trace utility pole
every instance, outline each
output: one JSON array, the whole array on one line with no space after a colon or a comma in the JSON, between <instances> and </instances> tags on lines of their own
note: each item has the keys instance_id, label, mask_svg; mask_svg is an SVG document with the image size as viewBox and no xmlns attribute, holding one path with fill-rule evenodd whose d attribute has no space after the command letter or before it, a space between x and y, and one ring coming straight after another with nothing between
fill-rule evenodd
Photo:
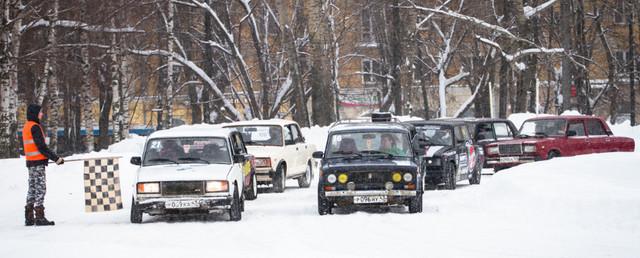
<instances>
[{"instance_id":1,"label":"utility pole","mask_svg":"<svg viewBox=\"0 0 640 258\"><path fill-rule=\"evenodd\" d=\"M629 9L627 13L627 17L629 34L629 50L627 60L629 69L630 97L630 118L631 126L636 126L636 120L635 118L636 114L636 105L635 82L635 64L634 45L633 26L635 6L635 0L629 0Z\"/></svg>"}]
</instances>

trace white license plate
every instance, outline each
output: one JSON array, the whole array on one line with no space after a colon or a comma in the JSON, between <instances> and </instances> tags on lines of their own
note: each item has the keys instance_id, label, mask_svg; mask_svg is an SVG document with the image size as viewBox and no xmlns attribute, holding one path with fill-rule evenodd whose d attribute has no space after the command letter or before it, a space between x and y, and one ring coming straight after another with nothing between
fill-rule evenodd
<instances>
[{"instance_id":1,"label":"white license plate","mask_svg":"<svg viewBox=\"0 0 640 258\"><path fill-rule=\"evenodd\" d=\"M500 160L500 162L505 162L503 163L510 162L517 162L519 161L519 157L501 157Z\"/></svg>"},{"instance_id":2,"label":"white license plate","mask_svg":"<svg viewBox=\"0 0 640 258\"><path fill-rule=\"evenodd\" d=\"M177 200L175 201L169 201L165 202L165 208L170 209L179 209L196 208L200 207L200 205L199 201L195 200Z\"/></svg>"},{"instance_id":3,"label":"white license plate","mask_svg":"<svg viewBox=\"0 0 640 258\"><path fill-rule=\"evenodd\" d=\"M387 203L387 196L354 196L353 198L353 202L356 204L377 203Z\"/></svg>"}]
</instances>

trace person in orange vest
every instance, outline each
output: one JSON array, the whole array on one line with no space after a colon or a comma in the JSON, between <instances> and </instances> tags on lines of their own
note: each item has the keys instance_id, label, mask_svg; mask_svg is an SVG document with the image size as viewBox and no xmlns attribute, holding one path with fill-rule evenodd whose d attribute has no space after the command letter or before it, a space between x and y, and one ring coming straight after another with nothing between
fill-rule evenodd
<instances>
[{"instance_id":1,"label":"person in orange vest","mask_svg":"<svg viewBox=\"0 0 640 258\"><path fill-rule=\"evenodd\" d=\"M45 168L48 164L48 160L54 161L58 165L64 164L64 159L59 157L48 148L45 139L46 135L40 121L43 115L41 111L41 106L32 104L27 107L27 121L24 125L22 132L24 150L26 158L26 165L29 171L29 185L25 209L25 226L35 225L39 226L54 225L54 221L47 220L44 215L44 208L43 204L46 191L46 181Z\"/></svg>"}]
</instances>

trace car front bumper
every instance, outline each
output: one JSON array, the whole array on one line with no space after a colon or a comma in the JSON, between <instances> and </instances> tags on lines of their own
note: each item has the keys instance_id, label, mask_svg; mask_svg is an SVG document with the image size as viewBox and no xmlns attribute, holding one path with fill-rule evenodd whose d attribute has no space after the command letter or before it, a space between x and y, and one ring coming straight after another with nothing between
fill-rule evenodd
<instances>
[{"instance_id":1,"label":"car front bumper","mask_svg":"<svg viewBox=\"0 0 640 258\"><path fill-rule=\"evenodd\" d=\"M137 203L137 207L144 212L154 215L189 212L203 212L221 210L226 210L230 209L233 198L232 196L204 196L200 197L160 197L138 198ZM198 205L197 207L181 208L166 208L166 202L174 202L176 201L196 202Z\"/></svg>"},{"instance_id":2,"label":"car front bumper","mask_svg":"<svg viewBox=\"0 0 640 258\"><path fill-rule=\"evenodd\" d=\"M272 182L272 178L275 176L275 172L272 168L268 167L256 167L255 170L256 175L256 179L259 184L263 184L265 183L269 184Z\"/></svg>"},{"instance_id":3,"label":"car front bumper","mask_svg":"<svg viewBox=\"0 0 640 258\"><path fill-rule=\"evenodd\" d=\"M485 161L487 166L484 166L488 168L503 167L510 167L515 166L521 164L535 162L541 159L537 156L499 156L497 157L487 157Z\"/></svg>"}]
</instances>

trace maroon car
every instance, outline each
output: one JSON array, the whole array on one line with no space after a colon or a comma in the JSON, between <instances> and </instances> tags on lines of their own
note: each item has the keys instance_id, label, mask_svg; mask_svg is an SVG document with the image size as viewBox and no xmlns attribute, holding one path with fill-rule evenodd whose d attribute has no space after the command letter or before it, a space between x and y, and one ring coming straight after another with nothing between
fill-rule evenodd
<instances>
[{"instance_id":1,"label":"maroon car","mask_svg":"<svg viewBox=\"0 0 640 258\"><path fill-rule=\"evenodd\" d=\"M485 147L486 162L494 167L496 171L523 163L549 159L556 157L606 152L616 152L620 151L633 152L635 148L634 139L614 136L611 130L603 120L597 117L587 116L549 116L530 119L526 120L520 128L518 139L493 143Z\"/></svg>"}]
</instances>

